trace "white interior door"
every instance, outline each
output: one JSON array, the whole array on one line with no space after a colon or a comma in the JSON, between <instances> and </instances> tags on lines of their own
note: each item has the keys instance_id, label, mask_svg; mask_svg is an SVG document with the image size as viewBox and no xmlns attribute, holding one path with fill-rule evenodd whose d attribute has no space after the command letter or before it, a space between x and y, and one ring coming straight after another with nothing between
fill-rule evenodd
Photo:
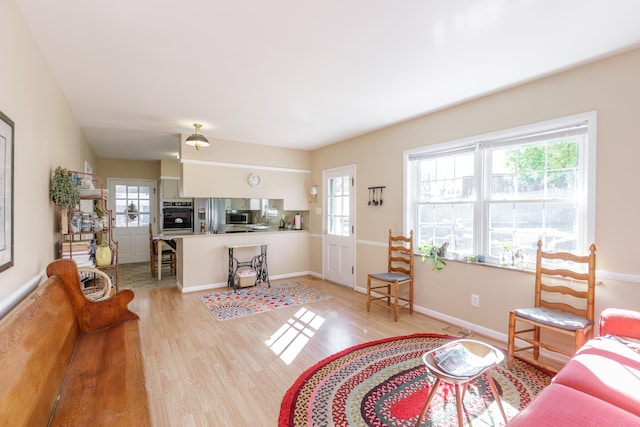
<instances>
[{"instance_id":1,"label":"white interior door","mask_svg":"<svg viewBox=\"0 0 640 427\"><path fill-rule=\"evenodd\" d=\"M324 192L323 209L323 274L325 279L353 288L355 287L355 213L354 209L355 203L355 165L323 171L323 180L326 191Z\"/></svg>"},{"instance_id":2,"label":"white interior door","mask_svg":"<svg viewBox=\"0 0 640 427\"><path fill-rule=\"evenodd\" d=\"M149 262L149 222L156 224L156 181L150 180L142 180L120 179L113 178L108 180L109 194L109 207L112 211L114 223L113 237L118 243L118 254L120 263Z\"/></svg>"}]
</instances>

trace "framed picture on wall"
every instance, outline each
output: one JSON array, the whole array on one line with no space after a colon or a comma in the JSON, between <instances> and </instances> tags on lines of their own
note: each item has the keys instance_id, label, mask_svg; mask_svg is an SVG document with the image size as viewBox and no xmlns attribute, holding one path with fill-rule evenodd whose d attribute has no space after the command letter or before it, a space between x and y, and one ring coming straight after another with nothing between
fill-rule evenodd
<instances>
[{"instance_id":1,"label":"framed picture on wall","mask_svg":"<svg viewBox=\"0 0 640 427\"><path fill-rule=\"evenodd\" d=\"M14 147L14 122L0 111L0 272L12 267L14 262L13 255L14 251L13 232L13 203Z\"/></svg>"}]
</instances>

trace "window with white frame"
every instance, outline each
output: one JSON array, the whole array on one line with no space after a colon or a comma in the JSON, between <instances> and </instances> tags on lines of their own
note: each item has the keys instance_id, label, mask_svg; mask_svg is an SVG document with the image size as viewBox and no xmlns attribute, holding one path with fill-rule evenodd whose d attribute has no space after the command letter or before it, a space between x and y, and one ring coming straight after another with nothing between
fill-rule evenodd
<instances>
[{"instance_id":1,"label":"window with white frame","mask_svg":"<svg viewBox=\"0 0 640 427\"><path fill-rule=\"evenodd\" d=\"M454 257L475 259L479 254L488 263L523 267L527 261L534 261L537 241L542 239L544 250L582 254L595 237L595 142L596 112L583 114L442 144L409 150L404 153L406 182L405 194L407 230L413 229L418 247L430 243L441 245L448 241L448 253Z\"/></svg>"},{"instance_id":2,"label":"window with white frame","mask_svg":"<svg viewBox=\"0 0 640 427\"><path fill-rule=\"evenodd\" d=\"M115 197L115 223L116 227L137 227L148 226L150 219L150 203L151 187L147 185L115 185L116 192Z\"/></svg>"}]
</instances>

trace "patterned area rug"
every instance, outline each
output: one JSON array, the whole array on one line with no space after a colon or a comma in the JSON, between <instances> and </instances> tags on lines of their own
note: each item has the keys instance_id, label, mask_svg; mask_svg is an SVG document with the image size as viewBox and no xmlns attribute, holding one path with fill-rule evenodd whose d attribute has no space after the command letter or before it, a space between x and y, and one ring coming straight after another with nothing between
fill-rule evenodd
<instances>
[{"instance_id":1,"label":"patterned area rug","mask_svg":"<svg viewBox=\"0 0 640 427\"><path fill-rule=\"evenodd\" d=\"M401 337L396 337L358 345L326 358L303 373L286 393L281 404L279 427L312 426L414 426L435 379L428 371L422 360L422 354L454 339L443 335L418 334ZM499 391L504 409L509 419L526 406L551 380L550 375L516 359L512 370L507 369L506 360L491 371ZM463 405L465 425L482 426L503 426L504 421L485 378L481 376L470 383L464 395ZM454 386L442 382L420 426L457 426L457 415Z\"/></svg>"},{"instance_id":2,"label":"patterned area rug","mask_svg":"<svg viewBox=\"0 0 640 427\"><path fill-rule=\"evenodd\" d=\"M202 301L217 321L222 321L282 308L324 300L332 297L313 288L296 281L289 283L273 283L271 288L261 283L253 287L238 289L237 293L232 290L199 296Z\"/></svg>"}]
</instances>

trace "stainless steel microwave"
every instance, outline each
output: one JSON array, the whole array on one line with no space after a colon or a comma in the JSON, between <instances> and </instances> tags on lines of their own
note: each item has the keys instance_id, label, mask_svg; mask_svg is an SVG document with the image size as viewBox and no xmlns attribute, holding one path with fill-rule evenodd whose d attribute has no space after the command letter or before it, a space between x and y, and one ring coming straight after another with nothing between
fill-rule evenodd
<instances>
[{"instance_id":1,"label":"stainless steel microwave","mask_svg":"<svg viewBox=\"0 0 640 427\"><path fill-rule=\"evenodd\" d=\"M240 212L227 212L226 217L226 223L229 224L248 224L249 222L249 215L248 213Z\"/></svg>"}]
</instances>

